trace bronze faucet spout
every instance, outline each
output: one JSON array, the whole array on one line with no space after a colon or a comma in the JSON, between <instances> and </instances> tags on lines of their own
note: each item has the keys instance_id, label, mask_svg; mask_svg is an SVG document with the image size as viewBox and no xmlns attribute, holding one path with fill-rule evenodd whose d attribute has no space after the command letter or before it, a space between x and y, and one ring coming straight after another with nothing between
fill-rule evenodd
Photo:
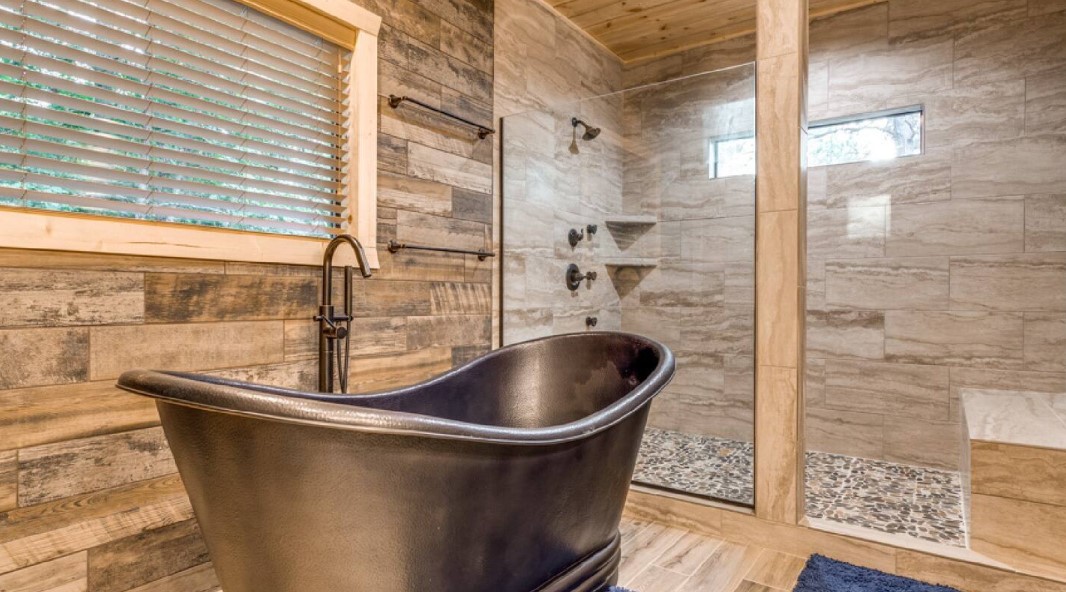
<instances>
[{"instance_id":1,"label":"bronze faucet spout","mask_svg":"<svg viewBox=\"0 0 1066 592\"><path fill-rule=\"evenodd\" d=\"M341 393L347 392L347 374L350 351L351 323L354 313L352 290L353 266L344 266L344 305L343 314L337 315L332 301L333 277L333 261L337 248L344 244L350 245L355 254L360 272L363 278L369 278L372 274L364 249L358 239L348 234L341 234L332 239L325 249L323 263L322 296L318 315L313 318L319 322L319 374L318 387L320 392L334 392L334 376L337 375ZM342 357L337 345L337 340L344 340L344 353Z\"/></svg>"}]
</instances>

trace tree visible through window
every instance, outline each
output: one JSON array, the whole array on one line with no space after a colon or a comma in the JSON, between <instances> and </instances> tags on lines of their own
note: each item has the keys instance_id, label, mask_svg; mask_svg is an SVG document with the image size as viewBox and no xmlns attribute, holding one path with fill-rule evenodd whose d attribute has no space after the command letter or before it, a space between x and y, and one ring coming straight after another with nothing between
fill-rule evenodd
<instances>
[{"instance_id":1,"label":"tree visible through window","mask_svg":"<svg viewBox=\"0 0 1066 592\"><path fill-rule=\"evenodd\" d=\"M922 110L920 106L886 112L862 115L814 123L809 126L808 145L808 166L821 166L890 159L921 154L922 147ZM715 178L755 174L755 139L751 136L712 139L709 148L709 178Z\"/></svg>"}]
</instances>

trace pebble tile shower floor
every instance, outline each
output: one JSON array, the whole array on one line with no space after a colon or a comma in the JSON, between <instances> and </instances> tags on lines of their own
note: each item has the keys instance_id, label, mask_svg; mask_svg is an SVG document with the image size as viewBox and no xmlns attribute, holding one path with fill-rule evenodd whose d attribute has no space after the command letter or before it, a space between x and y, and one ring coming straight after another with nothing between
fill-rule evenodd
<instances>
[{"instance_id":1,"label":"pebble tile shower floor","mask_svg":"<svg viewBox=\"0 0 1066 592\"><path fill-rule=\"evenodd\" d=\"M962 506L962 491L960 473L820 452L807 452L807 516L962 547L966 544ZM634 478L635 482L748 505L753 503L753 464L754 448L751 443L649 428L645 432Z\"/></svg>"}]
</instances>

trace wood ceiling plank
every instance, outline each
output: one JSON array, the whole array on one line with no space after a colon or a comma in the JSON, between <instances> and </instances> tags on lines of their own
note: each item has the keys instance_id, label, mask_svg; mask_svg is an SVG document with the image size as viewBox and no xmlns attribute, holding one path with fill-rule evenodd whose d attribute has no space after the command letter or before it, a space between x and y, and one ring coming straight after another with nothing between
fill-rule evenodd
<instances>
[{"instance_id":1,"label":"wood ceiling plank","mask_svg":"<svg viewBox=\"0 0 1066 592\"><path fill-rule=\"evenodd\" d=\"M625 0L610 2L603 2L584 0L586 5L581 12L568 16L574 23L583 28L591 27L629 16L635 17L661 7L673 6L680 1L689 2L694 0Z\"/></svg>"},{"instance_id":2,"label":"wood ceiling plank","mask_svg":"<svg viewBox=\"0 0 1066 592\"><path fill-rule=\"evenodd\" d=\"M662 57L697 47L727 41L753 33L753 27L749 24L745 23L736 26L695 32L685 35L670 36L657 41L653 40L629 45L620 45L617 49L619 57L626 62Z\"/></svg>"},{"instance_id":3,"label":"wood ceiling plank","mask_svg":"<svg viewBox=\"0 0 1066 592\"><path fill-rule=\"evenodd\" d=\"M719 10L711 10L705 2L690 2L686 1L686 5L677 7L672 11L649 10L638 18L622 17L601 25L590 28L588 32L613 49L614 44L630 42L642 37L652 38L692 33L694 27L707 30L745 23L754 26L754 6L737 6L735 0L724 0Z\"/></svg>"},{"instance_id":4,"label":"wood ceiling plank","mask_svg":"<svg viewBox=\"0 0 1066 592\"><path fill-rule=\"evenodd\" d=\"M680 22L676 25L664 31L653 31L646 34L632 36L614 43L612 48L621 53L636 51L650 44L673 43L682 43L693 38L720 39L725 36L734 35L745 32L751 32L754 28L754 19L739 19L732 21L719 23L712 21L696 21L691 19L686 22Z\"/></svg>"},{"instance_id":5,"label":"wood ceiling plank","mask_svg":"<svg viewBox=\"0 0 1066 592\"><path fill-rule=\"evenodd\" d=\"M755 32L755 0L546 0L558 11L596 39L626 62L661 57L703 45L724 41ZM810 18L818 18L882 2L887 0L810 0Z\"/></svg>"},{"instance_id":6,"label":"wood ceiling plank","mask_svg":"<svg viewBox=\"0 0 1066 592\"><path fill-rule=\"evenodd\" d=\"M595 37L614 38L628 34L634 35L647 34L657 30L665 32L682 22L689 21L711 22L722 21L731 23L744 18L754 18L754 2L749 0L696 0L675 0L669 3L653 7L638 13L627 14L598 24L589 26L586 30Z\"/></svg>"},{"instance_id":7,"label":"wood ceiling plank","mask_svg":"<svg viewBox=\"0 0 1066 592\"><path fill-rule=\"evenodd\" d=\"M820 18L824 18L832 15L876 4L887 2L887 0L811 0L809 12L809 18L812 20Z\"/></svg>"}]
</instances>

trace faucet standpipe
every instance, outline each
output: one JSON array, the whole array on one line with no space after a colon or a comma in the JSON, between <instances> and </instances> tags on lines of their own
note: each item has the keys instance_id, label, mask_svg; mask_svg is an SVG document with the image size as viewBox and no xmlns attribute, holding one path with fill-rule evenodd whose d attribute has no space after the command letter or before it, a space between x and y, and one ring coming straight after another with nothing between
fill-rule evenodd
<instances>
[{"instance_id":1,"label":"faucet standpipe","mask_svg":"<svg viewBox=\"0 0 1066 592\"><path fill-rule=\"evenodd\" d=\"M354 252L362 278L369 278L372 274L363 247L356 238L346 234L341 234L334 238L326 247L323 263L322 298L319 308L319 314L312 318L319 323L319 370L318 391L332 393L337 382L341 393L347 393L350 356L351 323L354 317L353 288L354 271L352 266L344 266L344 308L341 314L336 314L332 299L333 259L337 248L342 244L348 244ZM337 345L339 340L344 342L343 350Z\"/></svg>"}]
</instances>

